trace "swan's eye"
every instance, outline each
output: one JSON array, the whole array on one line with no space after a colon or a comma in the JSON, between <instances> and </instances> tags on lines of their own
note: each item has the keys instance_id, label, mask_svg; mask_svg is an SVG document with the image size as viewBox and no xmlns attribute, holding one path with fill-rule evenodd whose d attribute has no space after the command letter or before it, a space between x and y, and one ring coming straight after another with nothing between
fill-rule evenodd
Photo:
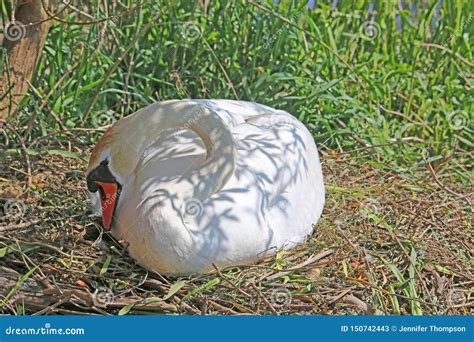
<instances>
[{"instance_id":1,"label":"swan's eye","mask_svg":"<svg viewBox=\"0 0 474 342\"><path fill-rule=\"evenodd\" d=\"M94 169L88 174L87 179L87 187L90 192L96 192L99 190L99 186L96 182L101 182L116 183L115 177L111 173L108 167L108 160L103 160L99 165L99 166Z\"/></svg>"}]
</instances>

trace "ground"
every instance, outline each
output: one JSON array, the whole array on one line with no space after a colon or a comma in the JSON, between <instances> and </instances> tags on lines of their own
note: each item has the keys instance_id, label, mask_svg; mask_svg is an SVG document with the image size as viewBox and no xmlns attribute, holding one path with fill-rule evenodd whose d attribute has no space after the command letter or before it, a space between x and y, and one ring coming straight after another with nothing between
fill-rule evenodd
<instances>
[{"instance_id":1,"label":"ground","mask_svg":"<svg viewBox=\"0 0 474 342\"><path fill-rule=\"evenodd\" d=\"M7 166L0 176L0 196L5 209L0 222L0 292L3 298L0 307L4 314L159 314L168 313L201 315L276 314L280 315L295 314L421 314L436 315L472 313L474 277L470 256L473 252L472 223L472 190L458 183L440 182L433 168L412 175L395 173L380 163L370 163L370 149L362 149L357 155L338 152L323 148L321 152L327 193L325 210L313 236L298 248L280 253L257 264L220 270L208 275L185 278L169 278L148 272L135 263L121 246L103 231L98 220L90 218L83 174L90 150L70 144L68 153L64 153L64 146L55 149L50 146L40 153L25 158L21 151L4 155Z\"/></svg>"}]
</instances>

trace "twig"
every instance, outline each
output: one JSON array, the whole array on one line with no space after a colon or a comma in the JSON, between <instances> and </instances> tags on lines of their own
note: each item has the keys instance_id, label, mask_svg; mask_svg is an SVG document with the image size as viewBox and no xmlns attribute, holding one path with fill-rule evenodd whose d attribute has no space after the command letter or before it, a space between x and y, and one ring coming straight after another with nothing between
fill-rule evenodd
<instances>
[{"instance_id":1,"label":"twig","mask_svg":"<svg viewBox=\"0 0 474 342\"><path fill-rule=\"evenodd\" d=\"M325 258L333 254L335 252L332 250L328 250L323 252L322 252L314 256L309 257L309 258L300 264L290 268L284 271L266 277L266 280L271 280L279 278L288 274L292 272L293 271L303 268L306 266Z\"/></svg>"},{"instance_id":2,"label":"twig","mask_svg":"<svg viewBox=\"0 0 474 342\"><path fill-rule=\"evenodd\" d=\"M253 284L252 283L252 288L256 291L259 297L260 298L261 298L272 311L275 315L278 315L278 313L276 309L273 306L257 287Z\"/></svg>"},{"instance_id":3,"label":"twig","mask_svg":"<svg viewBox=\"0 0 474 342\"><path fill-rule=\"evenodd\" d=\"M354 289L352 288L348 288L344 290L339 294L331 299L328 303L328 304L332 304L336 302L342 298Z\"/></svg>"},{"instance_id":4,"label":"twig","mask_svg":"<svg viewBox=\"0 0 474 342\"><path fill-rule=\"evenodd\" d=\"M60 126L63 131L67 132L68 130L61 120L59 118L55 113L49 106L43 98L42 96L34 86L27 80L27 82L29 86L35 94L42 102L40 106L41 106L42 109L44 105L48 105L47 106L50 111L51 114L55 120Z\"/></svg>"},{"instance_id":5,"label":"twig","mask_svg":"<svg viewBox=\"0 0 474 342\"><path fill-rule=\"evenodd\" d=\"M429 170L435 181L442 189L455 196L463 199L466 200L470 207L472 205L469 199L465 196L461 194L459 194L449 188L443 184L441 183L436 174L435 171L432 166L431 163L427 163Z\"/></svg>"},{"instance_id":6,"label":"twig","mask_svg":"<svg viewBox=\"0 0 474 342\"><path fill-rule=\"evenodd\" d=\"M27 181L28 189L31 189L32 183L32 179L31 164L29 156L27 150L26 146L22 137L18 134L14 128L12 128L8 123L7 125L6 121L1 123L14 134L17 138L19 140L22 152L24 155L27 166L27 172L28 176L27 177Z\"/></svg>"},{"instance_id":7,"label":"twig","mask_svg":"<svg viewBox=\"0 0 474 342\"><path fill-rule=\"evenodd\" d=\"M67 303L70 301L70 297L65 297L58 301L59 302L54 303L39 311L32 313L32 316L41 315L43 315L49 313L59 306L63 304Z\"/></svg>"},{"instance_id":8,"label":"twig","mask_svg":"<svg viewBox=\"0 0 474 342\"><path fill-rule=\"evenodd\" d=\"M47 9L47 6L45 5L43 0L41 0L42 6L45 12L48 16L48 17L39 21L23 25L25 29L26 28L29 28L35 26L40 25L45 22L50 20L57 19L57 16L63 12L65 11L65 10L69 5L72 1L72 0L67 4L65 4L65 6L57 12L53 14L50 14Z\"/></svg>"},{"instance_id":9,"label":"twig","mask_svg":"<svg viewBox=\"0 0 474 342\"><path fill-rule=\"evenodd\" d=\"M431 133L433 134L433 129L423 121L422 120L418 121L414 120L409 117L406 116L402 113L401 112L388 109L381 105L380 104L380 108L385 112L389 114L392 114L402 118L414 124L420 124L424 127ZM415 112L410 112L413 113Z\"/></svg>"},{"instance_id":10,"label":"twig","mask_svg":"<svg viewBox=\"0 0 474 342\"><path fill-rule=\"evenodd\" d=\"M349 294L345 296L344 295L343 301L354 305L363 311L367 314L370 314L371 308L369 311L369 306L364 302L355 296L350 294Z\"/></svg>"},{"instance_id":11,"label":"twig","mask_svg":"<svg viewBox=\"0 0 474 342\"><path fill-rule=\"evenodd\" d=\"M216 60L225 77L227 82L233 93L235 98L238 100L240 99L231 80L230 79L224 67L220 61L212 48L207 41L203 38L203 40L205 44L209 49Z\"/></svg>"},{"instance_id":12,"label":"twig","mask_svg":"<svg viewBox=\"0 0 474 342\"><path fill-rule=\"evenodd\" d=\"M466 59L457 53L444 46L432 43L422 43L421 46L425 48L437 48L449 53L455 56L461 60L463 62L468 65L472 67L474 67L474 63L471 62Z\"/></svg>"},{"instance_id":13,"label":"twig","mask_svg":"<svg viewBox=\"0 0 474 342\"><path fill-rule=\"evenodd\" d=\"M215 269L218 275L222 280L226 282L232 287L242 294L250 298L252 298L252 296L234 284L228 279L224 276L222 274L218 268L214 263L213 266Z\"/></svg>"},{"instance_id":14,"label":"twig","mask_svg":"<svg viewBox=\"0 0 474 342\"><path fill-rule=\"evenodd\" d=\"M310 32L305 31L303 28L292 22L287 18L258 3L253 1L248 1L251 5L260 9L267 13L269 13L274 16L285 22L289 25L298 30L308 34L312 36L315 41L332 54L346 67L348 68L351 73L356 79L358 84L362 87L365 92L366 90L366 84L363 83L352 66L342 57L334 50L317 36ZM364 81L369 84L372 85L370 81L365 77Z\"/></svg>"},{"instance_id":15,"label":"twig","mask_svg":"<svg viewBox=\"0 0 474 342\"><path fill-rule=\"evenodd\" d=\"M44 10L48 16L46 19L36 22L25 25L25 27L38 25L46 21L53 19L65 24L72 25L92 25L101 23L109 20L113 20L119 17L127 15L133 12L141 7L140 5L132 8L119 15L115 15L100 19L89 21L81 22L83 21L68 21L58 17L68 6L69 8L69 3L56 13L50 13L42 0L42 5Z\"/></svg>"},{"instance_id":16,"label":"twig","mask_svg":"<svg viewBox=\"0 0 474 342\"><path fill-rule=\"evenodd\" d=\"M233 315L242 315L242 314L224 306L214 301L209 299L208 301L209 303L210 304L216 308L216 309L221 310Z\"/></svg>"},{"instance_id":17,"label":"twig","mask_svg":"<svg viewBox=\"0 0 474 342\"><path fill-rule=\"evenodd\" d=\"M88 117L92 109L98 98L100 91L105 84L109 79L112 74L122 62L125 57L128 53L131 48L135 46L139 39L143 37L156 23L162 16L169 12L168 10L174 6L176 0L174 0L164 9L159 13L152 17L149 23L143 26L137 34L133 38L129 44L124 48L122 53L116 60L114 64L110 67L102 78L102 82L98 86L96 91L91 101L87 107L84 114L84 121Z\"/></svg>"},{"instance_id":18,"label":"twig","mask_svg":"<svg viewBox=\"0 0 474 342\"><path fill-rule=\"evenodd\" d=\"M37 219L39 220L34 220L26 222L19 224L13 225L9 225L5 227L0 227L0 232L4 232L14 230L19 230L24 228L28 228L38 223L42 222L42 220L41 220Z\"/></svg>"}]
</instances>

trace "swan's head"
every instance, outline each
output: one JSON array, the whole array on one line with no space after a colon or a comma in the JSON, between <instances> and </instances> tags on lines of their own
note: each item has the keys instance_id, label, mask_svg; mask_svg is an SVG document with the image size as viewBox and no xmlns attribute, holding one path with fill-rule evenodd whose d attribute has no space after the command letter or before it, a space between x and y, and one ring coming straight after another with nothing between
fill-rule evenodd
<instances>
[{"instance_id":1,"label":"swan's head","mask_svg":"<svg viewBox=\"0 0 474 342\"><path fill-rule=\"evenodd\" d=\"M109 163L110 165L109 159L106 158L100 162L97 166L89 168L86 174L87 186L91 200L92 206L95 213L101 213L103 226L105 230L110 230L122 188L122 183L119 182L114 174L110 170Z\"/></svg>"},{"instance_id":2,"label":"swan's head","mask_svg":"<svg viewBox=\"0 0 474 342\"><path fill-rule=\"evenodd\" d=\"M106 131L91 152L88 168L86 172L87 184L93 209L96 214L101 213L104 228L109 231L112 224L122 188L133 172L146 146L155 140L161 125L157 118L157 103L144 108L118 121Z\"/></svg>"},{"instance_id":3,"label":"swan's head","mask_svg":"<svg viewBox=\"0 0 474 342\"><path fill-rule=\"evenodd\" d=\"M207 153L206 163L201 166L209 171L209 178L211 172L219 173L213 176L216 180L204 190L205 194L200 194L204 198L211 195L224 185L231 175L235 162L235 144L229 129L217 114L206 108L191 102L173 101L166 101L150 105L116 122L102 137L92 151L88 168L86 172L88 190L90 191L93 205L102 215L104 229L109 230L112 224L121 189L133 178L133 173L138 165L147 147L157 140L164 131L171 129L185 128L193 131L202 141L206 147ZM196 176L203 171L198 169ZM217 153L212 153L213 149Z\"/></svg>"},{"instance_id":4,"label":"swan's head","mask_svg":"<svg viewBox=\"0 0 474 342\"><path fill-rule=\"evenodd\" d=\"M87 185L92 206L94 213L102 216L103 228L110 231L122 188L126 179L133 169L137 161L136 153L133 152L138 147L132 145L131 141L127 141L122 138L125 134L123 121L129 121L124 119L118 122L104 134L92 151L86 175Z\"/></svg>"}]
</instances>

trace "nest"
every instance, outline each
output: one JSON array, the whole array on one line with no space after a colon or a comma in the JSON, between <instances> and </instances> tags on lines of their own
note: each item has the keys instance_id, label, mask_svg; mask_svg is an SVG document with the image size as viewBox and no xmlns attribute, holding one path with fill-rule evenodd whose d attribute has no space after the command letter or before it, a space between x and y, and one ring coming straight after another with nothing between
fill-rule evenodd
<instances>
[{"instance_id":1,"label":"nest","mask_svg":"<svg viewBox=\"0 0 474 342\"><path fill-rule=\"evenodd\" d=\"M68 314L89 315L142 314L243 315L376 314L470 314L473 308L472 293L474 281L471 261L473 250L471 192L459 183L442 183L428 172L408 177L360 161L346 154L329 153L322 158L327 189L326 207L313 235L306 243L290 251L283 251L255 265L218 269L207 275L179 278L170 278L146 271L127 255L127 251L102 230L98 219L89 217L83 172L88 151L73 146L69 154L46 153L28 157L28 163L21 154L6 154L7 165L0 178L0 196L4 211L0 219L0 309L3 314Z\"/></svg>"}]
</instances>

